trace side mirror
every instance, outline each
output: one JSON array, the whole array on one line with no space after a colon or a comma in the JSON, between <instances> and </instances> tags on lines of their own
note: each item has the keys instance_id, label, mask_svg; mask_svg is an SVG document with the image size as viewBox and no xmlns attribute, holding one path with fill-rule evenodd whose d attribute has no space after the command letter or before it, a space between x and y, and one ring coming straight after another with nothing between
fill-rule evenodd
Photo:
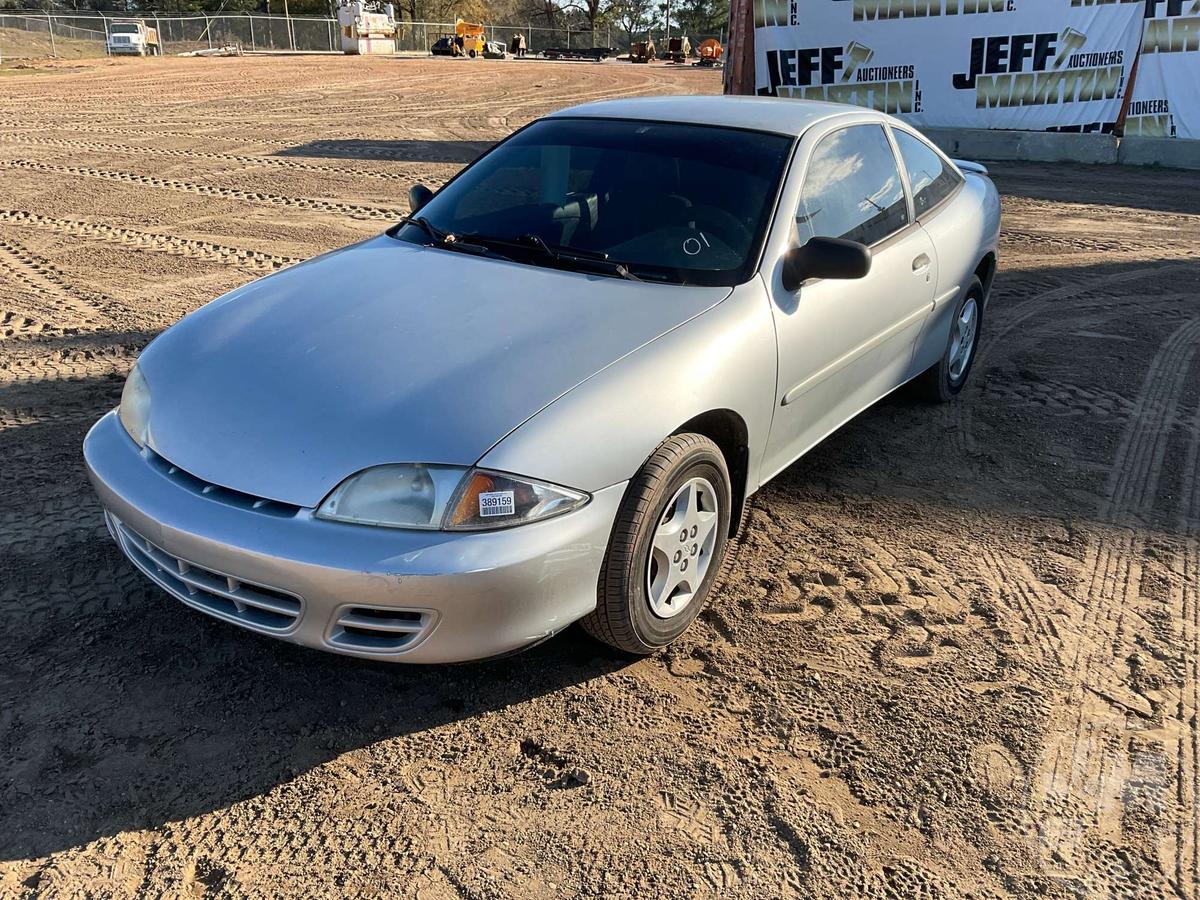
<instances>
[{"instance_id":1,"label":"side mirror","mask_svg":"<svg viewBox=\"0 0 1200 900\"><path fill-rule=\"evenodd\" d=\"M783 257L782 282L786 291L795 292L805 280L813 278L842 279L858 279L867 275L871 267L871 251L863 244L848 240L823 237L814 237L802 246L790 249Z\"/></svg>"},{"instance_id":2,"label":"side mirror","mask_svg":"<svg viewBox=\"0 0 1200 900\"><path fill-rule=\"evenodd\" d=\"M426 205L433 196L433 192L427 187L421 184L417 184L410 188L409 194L410 214L415 215Z\"/></svg>"}]
</instances>

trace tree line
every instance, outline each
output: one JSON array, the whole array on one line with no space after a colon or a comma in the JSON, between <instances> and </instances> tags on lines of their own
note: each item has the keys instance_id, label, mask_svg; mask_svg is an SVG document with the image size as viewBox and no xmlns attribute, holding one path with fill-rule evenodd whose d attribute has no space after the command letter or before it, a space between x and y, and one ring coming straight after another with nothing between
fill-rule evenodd
<instances>
[{"instance_id":1,"label":"tree line","mask_svg":"<svg viewBox=\"0 0 1200 900\"><path fill-rule=\"evenodd\" d=\"M729 0L673 0L669 4L658 0L392 0L397 18L409 21L449 22L459 17L478 22L600 32L607 29L632 39L652 35L661 39L669 26L672 34L709 35L721 34L728 20ZM285 0L0 0L0 9L36 9L49 12L95 11L131 15L209 13L243 13L282 14ZM288 12L293 15L336 16L338 0L287 0Z\"/></svg>"}]
</instances>

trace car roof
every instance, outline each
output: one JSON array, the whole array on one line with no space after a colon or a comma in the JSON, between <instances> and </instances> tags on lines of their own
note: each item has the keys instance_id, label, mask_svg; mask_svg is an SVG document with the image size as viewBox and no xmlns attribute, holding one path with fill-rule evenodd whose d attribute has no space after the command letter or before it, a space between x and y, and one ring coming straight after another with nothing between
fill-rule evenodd
<instances>
[{"instance_id":1,"label":"car roof","mask_svg":"<svg viewBox=\"0 0 1200 900\"><path fill-rule=\"evenodd\" d=\"M552 113L550 117L587 117L633 119L711 125L769 132L796 136L818 121L841 115L871 113L868 109L851 105L816 101L744 96L708 95L704 96L659 96L600 101L567 108Z\"/></svg>"}]
</instances>

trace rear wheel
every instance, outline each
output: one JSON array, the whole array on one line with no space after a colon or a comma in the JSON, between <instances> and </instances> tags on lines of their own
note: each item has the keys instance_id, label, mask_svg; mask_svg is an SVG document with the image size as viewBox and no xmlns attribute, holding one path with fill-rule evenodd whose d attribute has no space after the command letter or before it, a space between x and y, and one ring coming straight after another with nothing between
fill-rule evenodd
<instances>
[{"instance_id":1,"label":"rear wheel","mask_svg":"<svg viewBox=\"0 0 1200 900\"><path fill-rule=\"evenodd\" d=\"M981 332L984 294L982 285L978 278L973 278L968 288L956 303L945 350L939 362L919 376L914 385L923 397L932 402L947 402L959 394L967 382L977 354Z\"/></svg>"},{"instance_id":2,"label":"rear wheel","mask_svg":"<svg viewBox=\"0 0 1200 900\"><path fill-rule=\"evenodd\" d=\"M732 507L729 475L723 454L711 440L695 433L672 436L658 448L631 483L619 511L600 576L597 608L581 622L590 635L628 653L647 655L673 642L689 627L703 607L725 556Z\"/></svg>"}]
</instances>

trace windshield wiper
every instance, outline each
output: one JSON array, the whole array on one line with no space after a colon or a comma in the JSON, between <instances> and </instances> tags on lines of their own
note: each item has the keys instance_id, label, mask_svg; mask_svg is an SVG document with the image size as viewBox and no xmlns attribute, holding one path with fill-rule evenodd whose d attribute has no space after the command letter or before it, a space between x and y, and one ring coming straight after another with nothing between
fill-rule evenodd
<instances>
[{"instance_id":1,"label":"windshield wiper","mask_svg":"<svg viewBox=\"0 0 1200 900\"><path fill-rule=\"evenodd\" d=\"M402 226L407 224L411 224L420 228L434 241L440 243L444 241L447 235L431 223L428 219L423 216L418 215L404 217L398 224Z\"/></svg>"},{"instance_id":2,"label":"windshield wiper","mask_svg":"<svg viewBox=\"0 0 1200 900\"><path fill-rule=\"evenodd\" d=\"M599 267L628 280L643 281L630 271L627 265L610 259L608 254L604 252L550 245L538 235L530 233L521 236L520 240L536 248L556 262Z\"/></svg>"},{"instance_id":3,"label":"windshield wiper","mask_svg":"<svg viewBox=\"0 0 1200 900\"><path fill-rule=\"evenodd\" d=\"M409 216L400 221L400 225L412 224L422 229L434 242L431 246L501 259L508 261L514 261L507 255L499 252L488 246L471 240L464 240L454 233L444 232L436 227L425 216Z\"/></svg>"}]
</instances>

